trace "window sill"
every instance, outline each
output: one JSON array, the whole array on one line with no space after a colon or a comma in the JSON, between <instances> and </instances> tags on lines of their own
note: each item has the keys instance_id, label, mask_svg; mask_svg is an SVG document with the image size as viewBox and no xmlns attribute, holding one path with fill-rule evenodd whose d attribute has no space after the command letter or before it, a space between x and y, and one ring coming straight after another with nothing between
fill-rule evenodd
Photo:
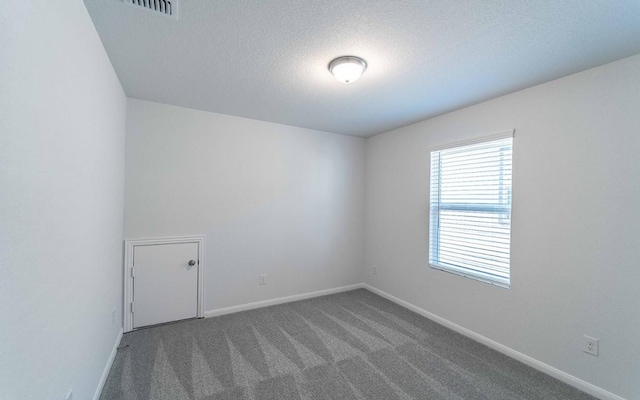
<instances>
[{"instance_id":1,"label":"window sill","mask_svg":"<svg viewBox=\"0 0 640 400\"><path fill-rule=\"evenodd\" d=\"M474 274L465 269L439 265L430 263L430 268L449 273L460 276L477 281L495 286L505 289L510 289L510 280L503 278L497 278L484 276L481 274Z\"/></svg>"}]
</instances>

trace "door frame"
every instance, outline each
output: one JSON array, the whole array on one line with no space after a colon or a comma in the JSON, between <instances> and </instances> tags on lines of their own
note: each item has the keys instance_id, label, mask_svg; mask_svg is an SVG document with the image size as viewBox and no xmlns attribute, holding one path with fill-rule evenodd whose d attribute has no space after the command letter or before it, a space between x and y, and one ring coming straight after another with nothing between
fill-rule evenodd
<instances>
[{"instance_id":1,"label":"door frame","mask_svg":"<svg viewBox=\"0 0 640 400\"><path fill-rule=\"evenodd\" d=\"M134 250L136 246L172 244L191 243L198 243L198 249L197 292L197 318L204 318L204 266L206 265L205 256L205 235L188 236L140 239L129 239L125 240L124 269L123 267L124 285L123 314L123 320L124 324L123 329L125 333L133 330L133 315L131 305L133 298L133 289L132 270L134 258Z\"/></svg>"}]
</instances>

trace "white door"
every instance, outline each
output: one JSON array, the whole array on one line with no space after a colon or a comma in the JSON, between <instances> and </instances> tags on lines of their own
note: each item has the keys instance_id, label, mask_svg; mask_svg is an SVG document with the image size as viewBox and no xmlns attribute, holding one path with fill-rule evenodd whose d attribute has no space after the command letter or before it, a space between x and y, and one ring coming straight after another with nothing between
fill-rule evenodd
<instances>
[{"instance_id":1,"label":"white door","mask_svg":"<svg viewBox=\"0 0 640 400\"><path fill-rule=\"evenodd\" d=\"M134 245L133 250L133 293L132 300L133 328L198 317L198 295L199 243L189 243Z\"/></svg>"}]
</instances>

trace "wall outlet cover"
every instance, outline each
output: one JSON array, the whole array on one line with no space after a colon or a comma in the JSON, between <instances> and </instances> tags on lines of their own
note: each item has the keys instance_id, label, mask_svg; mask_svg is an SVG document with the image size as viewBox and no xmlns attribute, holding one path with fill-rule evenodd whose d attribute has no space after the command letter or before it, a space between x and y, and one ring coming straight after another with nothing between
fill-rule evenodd
<instances>
[{"instance_id":1,"label":"wall outlet cover","mask_svg":"<svg viewBox=\"0 0 640 400\"><path fill-rule=\"evenodd\" d=\"M597 357L599 354L599 340L595 338L585 335L583 338L582 348L583 352L593 355Z\"/></svg>"}]
</instances>

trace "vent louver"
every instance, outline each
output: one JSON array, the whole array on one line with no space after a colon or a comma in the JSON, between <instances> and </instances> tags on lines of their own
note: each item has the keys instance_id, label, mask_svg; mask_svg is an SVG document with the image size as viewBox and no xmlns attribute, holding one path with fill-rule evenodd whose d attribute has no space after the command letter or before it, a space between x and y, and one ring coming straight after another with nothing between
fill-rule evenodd
<instances>
[{"instance_id":1,"label":"vent louver","mask_svg":"<svg viewBox=\"0 0 640 400\"><path fill-rule=\"evenodd\" d=\"M148 11L156 13L177 19L177 0L121 0L126 4L128 4L140 8L144 9Z\"/></svg>"}]
</instances>

